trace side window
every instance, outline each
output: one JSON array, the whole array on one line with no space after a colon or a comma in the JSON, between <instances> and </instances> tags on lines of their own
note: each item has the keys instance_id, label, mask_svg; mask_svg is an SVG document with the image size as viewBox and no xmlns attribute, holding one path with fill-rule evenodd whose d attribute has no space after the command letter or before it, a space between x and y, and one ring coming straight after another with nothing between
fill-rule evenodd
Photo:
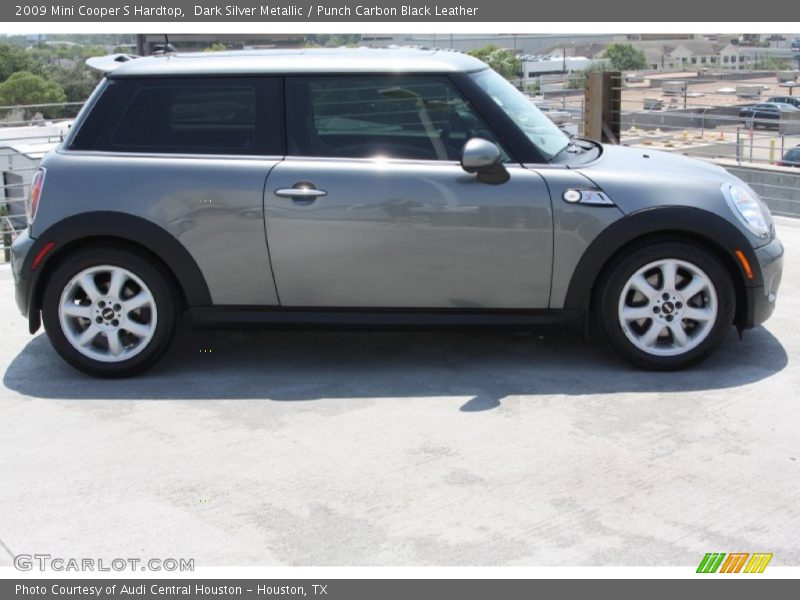
<instances>
[{"instance_id":1,"label":"side window","mask_svg":"<svg viewBox=\"0 0 800 600\"><path fill-rule=\"evenodd\" d=\"M459 161L464 142L473 137L482 137L496 142L495 136L472 107L468 105L450 81L443 77L407 76L330 76L326 77L291 77L286 79L288 154L296 156L313 156L355 158L387 157L392 158Z\"/></svg>"},{"instance_id":2,"label":"side window","mask_svg":"<svg viewBox=\"0 0 800 600\"><path fill-rule=\"evenodd\" d=\"M207 154L283 154L284 136L280 115L283 109L280 78L214 79L137 80L129 82L98 137L96 148L102 150L133 152Z\"/></svg>"},{"instance_id":3,"label":"side window","mask_svg":"<svg viewBox=\"0 0 800 600\"><path fill-rule=\"evenodd\" d=\"M160 147L178 150L208 149L235 150L253 150L255 142L255 89L251 87L198 87L187 89L153 86L139 88L134 94L128 106L110 140L112 145L118 147Z\"/></svg>"}]
</instances>

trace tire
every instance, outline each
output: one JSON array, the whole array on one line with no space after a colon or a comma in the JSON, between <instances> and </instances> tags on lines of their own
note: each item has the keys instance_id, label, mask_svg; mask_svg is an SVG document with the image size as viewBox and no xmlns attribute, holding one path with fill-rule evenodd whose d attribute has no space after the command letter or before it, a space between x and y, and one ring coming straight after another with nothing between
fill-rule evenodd
<instances>
[{"instance_id":1,"label":"tire","mask_svg":"<svg viewBox=\"0 0 800 600\"><path fill-rule=\"evenodd\" d=\"M735 292L729 272L718 258L700 245L687 241L650 242L630 249L612 261L601 277L594 303L594 316L605 339L622 358L642 369L664 371L685 369L703 361L715 351L730 330L735 314Z\"/></svg>"},{"instance_id":2,"label":"tire","mask_svg":"<svg viewBox=\"0 0 800 600\"><path fill-rule=\"evenodd\" d=\"M125 248L109 246L95 246L74 252L58 264L47 282L42 302L42 318L50 342L62 358L75 368L93 376L110 378L127 377L145 370L157 362L166 351L174 335L177 317L177 302L175 289L170 278L141 254Z\"/></svg>"}]
</instances>

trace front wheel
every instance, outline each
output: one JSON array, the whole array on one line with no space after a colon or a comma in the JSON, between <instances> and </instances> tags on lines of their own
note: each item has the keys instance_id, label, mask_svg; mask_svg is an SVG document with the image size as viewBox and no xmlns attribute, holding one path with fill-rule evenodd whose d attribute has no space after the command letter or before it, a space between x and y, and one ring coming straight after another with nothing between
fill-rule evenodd
<instances>
[{"instance_id":1,"label":"front wheel","mask_svg":"<svg viewBox=\"0 0 800 600\"><path fill-rule=\"evenodd\" d=\"M638 367L653 370L676 370L695 365L709 356L721 343L733 322L735 307L735 293L730 276L718 258L701 246L686 242L655 242L627 253L612 264L601 282L595 304L595 314L606 339L621 356Z\"/></svg>"},{"instance_id":2,"label":"front wheel","mask_svg":"<svg viewBox=\"0 0 800 600\"><path fill-rule=\"evenodd\" d=\"M122 377L132 375L151 366L164 354L174 334L176 317L175 295L169 279L143 256L127 249L110 247L95 247L72 254L54 270L44 294L42 311L44 325L51 343L64 360L81 371L99 377Z\"/></svg>"}]
</instances>

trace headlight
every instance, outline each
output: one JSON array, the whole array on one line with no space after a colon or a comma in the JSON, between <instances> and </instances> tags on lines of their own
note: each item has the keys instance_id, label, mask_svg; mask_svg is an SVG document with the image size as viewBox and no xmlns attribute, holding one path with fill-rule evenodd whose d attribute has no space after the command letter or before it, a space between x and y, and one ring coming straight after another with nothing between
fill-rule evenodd
<instances>
[{"instance_id":1,"label":"headlight","mask_svg":"<svg viewBox=\"0 0 800 600\"><path fill-rule=\"evenodd\" d=\"M768 208L755 193L744 187L727 183L721 187L724 197L737 217L752 233L761 238L768 238L773 228L772 218Z\"/></svg>"}]
</instances>

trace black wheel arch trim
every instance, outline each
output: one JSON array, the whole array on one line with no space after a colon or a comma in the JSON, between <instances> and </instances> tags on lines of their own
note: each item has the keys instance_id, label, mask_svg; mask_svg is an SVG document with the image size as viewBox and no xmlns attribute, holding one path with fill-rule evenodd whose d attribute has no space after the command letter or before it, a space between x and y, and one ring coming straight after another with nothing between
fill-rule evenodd
<instances>
[{"instance_id":1,"label":"black wheel arch trim","mask_svg":"<svg viewBox=\"0 0 800 600\"><path fill-rule=\"evenodd\" d=\"M752 323L751 314L753 308L747 289L763 286L761 269L752 244L736 226L717 214L698 208L682 206L648 208L631 213L611 224L597 236L584 252L573 273L564 304L564 309L587 311L595 285L600 274L611 258L626 245L646 236L664 233L680 234L712 244L726 256L729 267L732 263L740 276L733 284L741 293L740 298L749 306L737 307L737 326ZM735 254L736 249L743 252L752 269L753 279L748 279L741 264Z\"/></svg>"},{"instance_id":2,"label":"black wheel arch trim","mask_svg":"<svg viewBox=\"0 0 800 600\"><path fill-rule=\"evenodd\" d=\"M211 295L201 270L187 249L170 233L155 223L144 218L126 213L111 211L94 211L68 217L50 226L38 235L26 256L22 272L29 276L28 310L29 328L33 334L39 328L43 277L68 248L80 243L102 238L121 241L141 247L158 257L172 272L189 306L206 306L211 304ZM36 269L32 270L32 262L42 249L51 242L56 245L46 254Z\"/></svg>"}]
</instances>

